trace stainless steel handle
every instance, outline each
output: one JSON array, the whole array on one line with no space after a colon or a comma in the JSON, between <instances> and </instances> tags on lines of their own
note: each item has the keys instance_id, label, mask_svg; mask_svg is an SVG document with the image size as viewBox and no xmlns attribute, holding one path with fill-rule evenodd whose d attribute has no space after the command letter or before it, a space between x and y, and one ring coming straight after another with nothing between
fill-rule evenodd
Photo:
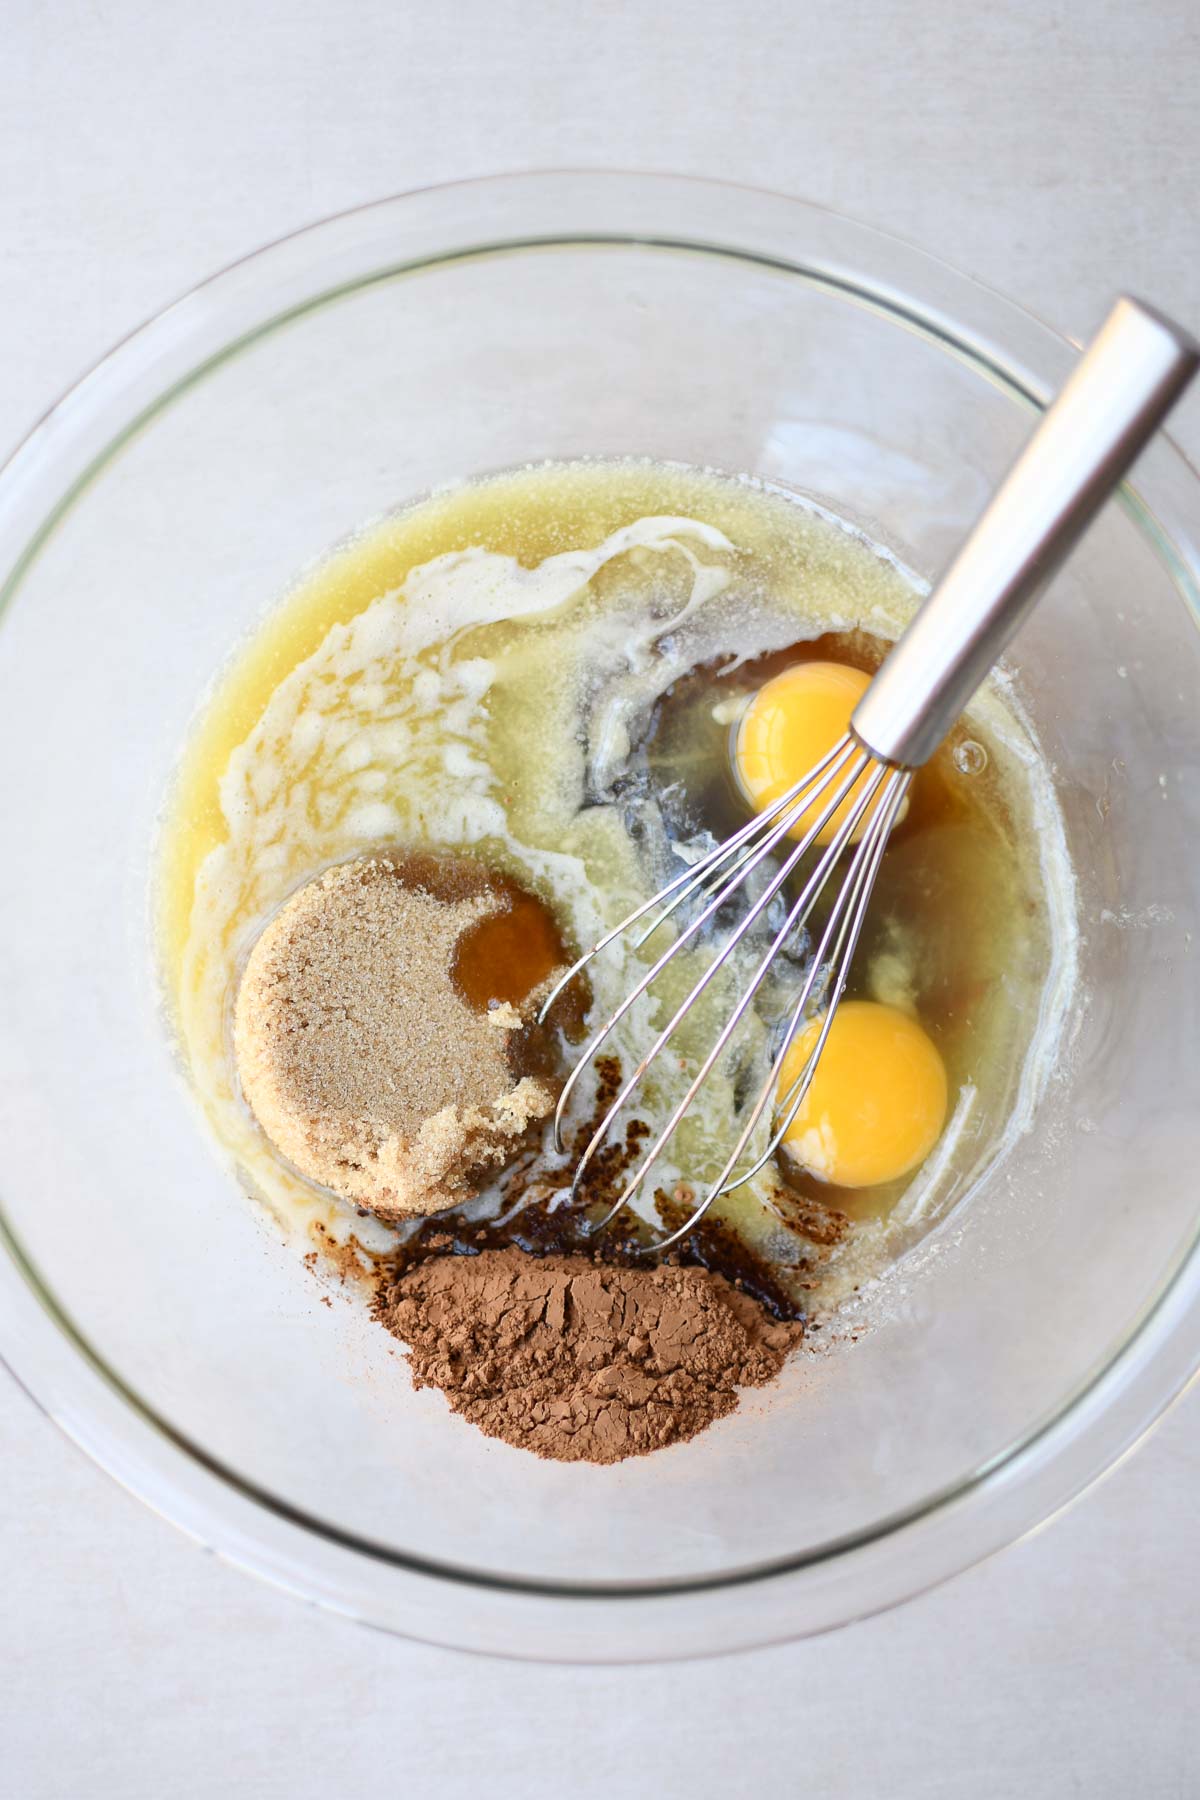
<instances>
[{"instance_id":1,"label":"stainless steel handle","mask_svg":"<svg viewBox=\"0 0 1200 1800\"><path fill-rule=\"evenodd\" d=\"M863 745L881 760L918 767L932 755L996 661L1048 582L1200 367L1200 345L1171 321L1141 302L1123 296L1113 310L955 558L880 669L852 715L852 729Z\"/></svg>"}]
</instances>

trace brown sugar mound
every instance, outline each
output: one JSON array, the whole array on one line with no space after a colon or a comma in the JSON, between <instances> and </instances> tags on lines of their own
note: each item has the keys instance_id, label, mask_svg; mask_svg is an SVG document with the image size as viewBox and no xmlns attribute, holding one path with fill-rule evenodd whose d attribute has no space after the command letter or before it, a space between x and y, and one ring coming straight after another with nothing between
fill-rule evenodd
<instances>
[{"instance_id":1,"label":"brown sugar mound","mask_svg":"<svg viewBox=\"0 0 1200 1800\"><path fill-rule=\"evenodd\" d=\"M237 994L233 1043L244 1096L266 1134L297 1170L388 1219L438 1211L466 1197L487 1170L510 1160L532 1125L550 1112L555 1098L551 1083L519 1068L526 1017L511 1001L474 1007L454 983L455 958L464 936L507 905L482 877L427 859L366 858L332 869L300 889L265 928L252 950Z\"/></svg>"},{"instance_id":2,"label":"brown sugar mound","mask_svg":"<svg viewBox=\"0 0 1200 1800\"><path fill-rule=\"evenodd\" d=\"M556 1460L611 1463L690 1438L738 1406L738 1388L763 1384L774 1376L803 1332L800 1324L779 1324L721 1276L699 1267L617 1267L568 1256L533 1257L513 1247L469 1256L439 1256L412 1266L378 1295L376 1315L408 1347L415 1386L441 1388L452 1407L488 1435Z\"/></svg>"}]
</instances>

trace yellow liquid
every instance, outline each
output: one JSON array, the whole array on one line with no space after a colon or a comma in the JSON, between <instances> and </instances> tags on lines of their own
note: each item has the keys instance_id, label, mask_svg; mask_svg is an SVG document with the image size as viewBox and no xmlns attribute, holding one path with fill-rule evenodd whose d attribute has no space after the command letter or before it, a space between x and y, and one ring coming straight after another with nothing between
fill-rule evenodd
<instances>
[{"instance_id":1,"label":"yellow liquid","mask_svg":"<svg viewBox=\"0 0 1200 1800\"><path fill-rule=\"evenodd\" d=\"M279 1162L240 1103L230 1065L226 1023L241 963L257 931L290 891L324 865L385 845L466 852L542 894L580 947L655 890L668 871L630 826L662 825L653 792L654 727L664 692L695 668L730 655L767 659L803 639L860 629L883 641L898 635L919 597L902 571L856 535L779 493L688 469L635 462L540 467L442 493L369 529L299 584L238 651L216 685L182 758L163 830L159 893L163 965L185 1055L208 1119L255 1192L287 1226L346 1234L352 1215ZM959 1191L1011 1109L1051 962L1052 922L1044 911L1014 917L990 923L1023 945L1021 991L976 1041L970 1085L983 1092L967 1151L889 1237L895 1194L858 1210L877 1227L870 1257L882 1263ZM1021 721L996 695L982 699L970 729L990 747L989 784L1004 790L1012 843L1045 843L1031 823L1053 805ZM771 1167L717 1207L732 1228L762 1256L799 1269L807 1248L789 1223L784 1185ZM734 1080L717 1072L674 1140L674 1174L699 1183L719 1169L728 1144ZM595 967L593 1018L605 1017L643 965L627 957ZM686 1057L709 1042L723 997L721 981L677 1042ZM643 1007L614 1046L631 1068L655 1021ZM382 1250L390 1233L354 1220L356 1234ZM674 992L705 963L697 951L674 974ZM670 1084L645 1093L649 1118L670 1096Z\"/></svg>"},{"instance_id":2,"label":"yellow liquid","mask_svg":"<svg viewBox=\"0 0 1200 1800\"><path fill-rule=\"evenodd\" d=\"M788 542L788 532L807 538L813 522L785 501L767 500L754 489L686 469L633 463L552 466L453 489L374 525L305 578L239 647L201 713L178 769L163 840L160 880L162 942L170 985L178 982L199 869L207 855L228 837L218 789L232 752L247 739L281 681L322 645L332 627L354 619L376 598L400 587L414 566L477 545L532 567L557 553L596 545L617 529L647 515L693 512L735 540L744 555L757 561L766 579L802 576L807 543ZM912 591L894 569L870 556L855 540L835 532L836 557L816 559L827 585L815 618L837 613L861 622L864 612L902 624L912 611ZM782 504L788 517L783 538L775 512Z\"/></svg>"}]
</instances>

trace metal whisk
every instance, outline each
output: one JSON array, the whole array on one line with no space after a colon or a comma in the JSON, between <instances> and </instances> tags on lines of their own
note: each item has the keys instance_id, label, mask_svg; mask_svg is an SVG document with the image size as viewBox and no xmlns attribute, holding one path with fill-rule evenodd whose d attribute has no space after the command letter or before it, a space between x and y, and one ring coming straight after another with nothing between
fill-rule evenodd
<instances>
[{"instance_id":1,"label":"metal whisk","mask_svg":"<svg viewBox=\"0 0 1200 1800\"><path fill-rule=\"evenodd\" d=\"M680 1026L794 875L802 884L683 1095L624 1183L620 1197L591 1229L599 1231L636 1195L748 1012L782 950L801 933L858 832L828 916L776 1039L778 1047L724 1166L683 1225L647 1248L661 1251L688 1234L716 1198L753 1177L774 1154L804 1101L844 991L883 856L915 771L932 756L1056 570L1193 377L1200 362L1200 348L1189 335L1142 302L1121 298L949 568L877 673L853 713L850 731L780 798L597 941L563 977L542 1007L544 1019L560 993L600 953L640 925L637 948L691 901L700 903L677 935L587 1044L564 1087L555 1118L555 1139L561 1152L563 1121L583 1073L620 1023L678 954L704 931L764 864L767 877L718 951L624 1082L577 1162L572 1187L574 1199L611 1130ZM779 1094L784 1057L812 1010L823 1008L820 1029L797 1077ZM745 1169L738 1167L767 1109L774 1120L766 1146ZM803 860L835 817L838 826L808 874L801 872ZM776 864L769 861L802 820L803 832Z\"/></svg>"}]
</instances>

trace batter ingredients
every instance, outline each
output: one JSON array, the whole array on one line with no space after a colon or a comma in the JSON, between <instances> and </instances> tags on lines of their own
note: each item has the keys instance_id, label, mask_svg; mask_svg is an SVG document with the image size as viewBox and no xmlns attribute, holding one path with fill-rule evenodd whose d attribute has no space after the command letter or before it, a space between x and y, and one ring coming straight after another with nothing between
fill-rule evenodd
<instances>
[{"instance_id":1,"label":"batter ingredients","mask_svg":"<svg viewBox=\"0 0 1200 1800\"><path fill-rule=\"evenodd\" d=\"M574 1022L554 1011L538 1061L521 980L502 993L495 977L538 936L515 911L473 911L508 880L569 940L565 963L746 819L760 777L774 778L776 720L790 760L804 684L864 683L918 602L918 586L882 551L801 498L679 466L615 462L533 467L439 493L373 527L309 575L236 654L192 734L164 825L160 920L173 1019L201 1105L247 1186L304 1250L353 1251L369 1281L422 1231L419 1212L451 1207L433 1230L484 1230L561 1254L574 1206L570 1160L598 1104L603 1071L592 1067L566 1122L567 1156L556 1153L548 1113L561 1069L648 971L662 941L614 946L590 966ZM813 1318L883 1271L956 1203L1030 1119L1072 985L1070 873L1049 773L1002 677L992 678L954 738L919 776L887 850L847 1000L897 1008L927 1033L945 1070L945 1104L929 1108L934 1145L918 1168L906 1154L864 1186L783 1157L719 1198L706 1221L762 1291ZM397 848L473 868L481 887L450 896L459 912L406 898L383 962L406 1021L387 1039L373 977L347 1009L306 998L337 1049L327 1079L307 1062L286 983L260 982L325 870L396 858ZM797 941L769 977L628 1214L604 1238L650 1237L717 1173L813 944ZM624 1137L668 1116L764 947L748 939L734 948L645 1082ZM719 918L623 1016L604 1053L628 1074L733 926ZM230 1056L228 1024L247 968L239 1011L239 1071ZM372 1018L385 1050L364 1055L358 1028ZM707 1234L684 1244L688 1262L707 1260ZM277 1041L250 1030L252 999ZM412 1007L412 974L435 1008ZM844 1145L847 1120L820 1119Z\"/></svg>"},{"instance_id":2,"label":"batter ingredients","mask_svg":"<svg viewBox=\"0 0 1200 1800\"><path fill-rule=\"evenodd\" d=\"M501 928L513 908L513 894L490 886L475 867L426 859L366 858L330 870L292 896L257 940L239 988L235 1019L235 1051L244 1095L271 1141L302 1173L390 1220L444 1209L471 1193L480 1172L509 1160L529 1127L552 1110L554 1087L520 1066L533 1050L522 1011L559 961L557 941L535 933L532 971L526 954L524 991L491 996L455 979L462 963L472 968L471 946L489 926Z\"/></svg>"},{"instance_id":3,"label":"batter ingredients","mask_svg":"<svg viewBox=\"0 0 1200 1800\"><path fill-rule=\"evenodd\" d=\"M375 1310L382 1323L409 1346L415 1386L442 1388L452 1408L488 1435L554 1460L611 1463L691 1437L738 1406L737 1388L762 1385L773 1377L803 1333L800 1324L778 1324L721 1276L699 1268L659 1267L616 1268L562 1255L534 1258L514 1248L467 1256L444 1255L417 1265L381 1293Z\"/></svg>"}]
</instances>

